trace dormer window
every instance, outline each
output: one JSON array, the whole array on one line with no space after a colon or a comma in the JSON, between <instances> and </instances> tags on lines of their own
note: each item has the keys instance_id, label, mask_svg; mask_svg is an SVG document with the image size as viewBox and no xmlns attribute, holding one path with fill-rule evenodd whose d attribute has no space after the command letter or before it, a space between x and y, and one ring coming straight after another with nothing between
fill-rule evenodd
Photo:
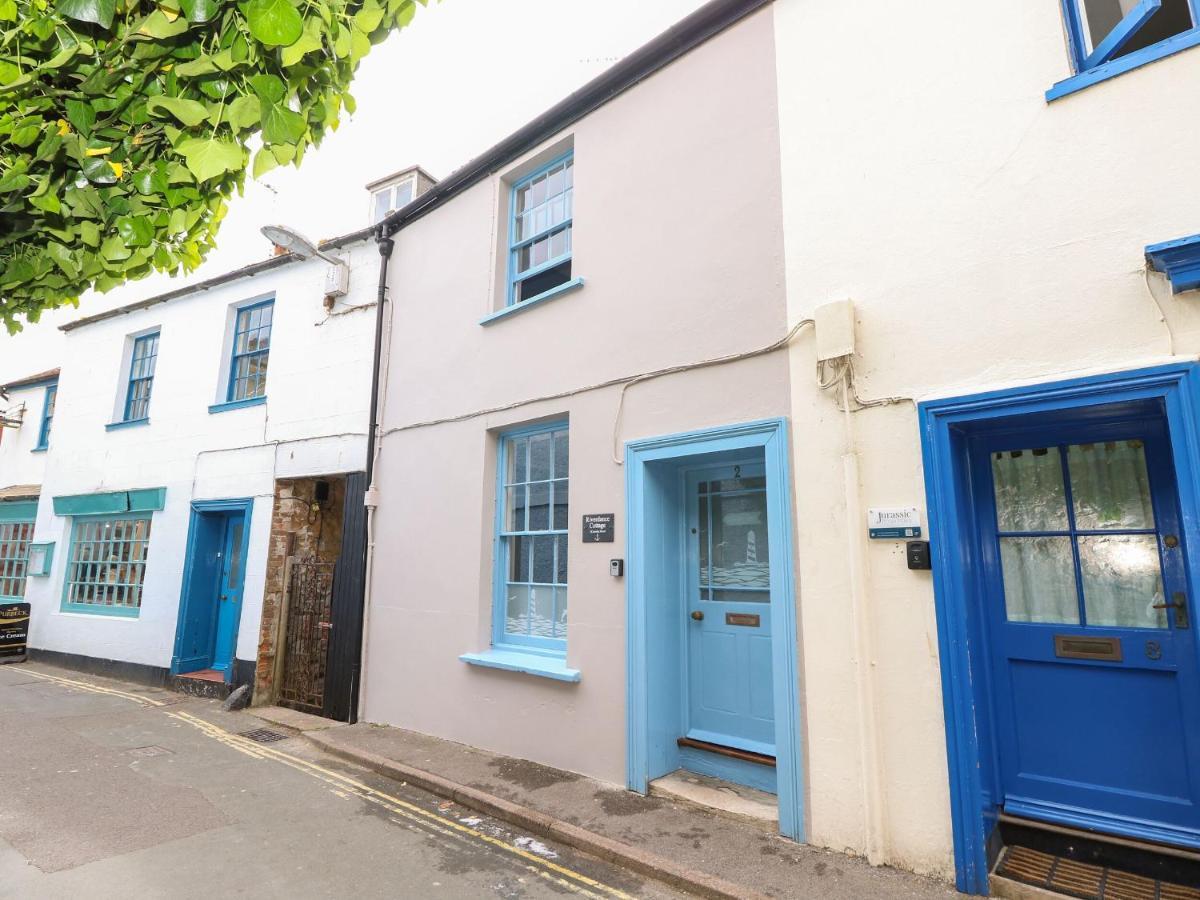
<instances>
[{"instance_id":1,"label":"dormer window","mask_svg":"<svg viewBox=\"0 0 1200 900\"><path fill-rule=\"evenodd\" d=\"M366 185L371 194L370 218L372 224L376 224L393 212L402 208L427 191L437 182L419 166L413 166Z\"/></svg>"},{"instance_id":2,"label":"dormer window","mask_svg":"<svg viewBox=\"0 0 1200 900\"><path fill-rule=\"evenodd\" d=\"M416 177L411 176L393 185L376 190L373 195L373 224L379 222L392 212L405 206L414 198Z\"/></svg>"}]
</instances>

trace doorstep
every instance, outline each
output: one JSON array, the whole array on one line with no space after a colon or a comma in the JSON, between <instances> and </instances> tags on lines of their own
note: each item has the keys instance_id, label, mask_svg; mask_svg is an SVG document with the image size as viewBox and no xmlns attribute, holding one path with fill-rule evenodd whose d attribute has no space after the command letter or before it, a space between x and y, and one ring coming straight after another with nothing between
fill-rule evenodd
<instances>
[{"instance_id":1,"label":"doorstep","mask_svg":"<svg viewBox=\"0 0 1200 900\"><path fill-rule=\"evenodd\" d=\"M885 867L872 867L861 859L797 844L753 824L720 817L689 802L658 796L643 797L610 784L554 768L391 727L357 724L303 732L303 737L325 751L389 777L438 794L463 805L700 896L725 898L788 897L830 900L901 897L911 900L946 900L958 896L950 884Z\"/></svg>"}]
</instances>

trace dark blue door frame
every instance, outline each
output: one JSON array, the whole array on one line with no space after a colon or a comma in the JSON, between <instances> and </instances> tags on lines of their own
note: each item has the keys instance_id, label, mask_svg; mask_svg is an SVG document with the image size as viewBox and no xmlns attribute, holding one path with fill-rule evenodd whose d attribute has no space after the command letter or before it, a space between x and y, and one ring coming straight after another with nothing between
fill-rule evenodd
<instances>
[{"instance_id":1,"label":"dark blue door frame","mask_svg":"<svg viewBox=\"0 0 1200 900\"><path fill-rule=\"evenodd\" d=\"M213 572L206 571L203 553L206 542L214 540L223 548L225 520L232 516L241 516L243 524L241 551L241 575L243 582L246 574L253 498L192 501L176 635L171 668L172 675L207 667L198 662L203 653L197 654L191 645L198 641L206 646L209 665L215 644L217 615L217 582L221 576L221 567L217 564ZM231 641L235 658L240 611L232 626ZM230 680L236 667L232 663L226 673L226 681ZM223 526L215 531L210 527L215 518ZM204 586L211 581L211 590Z\"/></svg>"},{"instance_id":2,"label":"dark blue door frame","mask_svg":"<svg viewBox=\"0 0 1200 900\"><path fill-rule=\"evenodd\" d=\"M933 549L933 575L943 693L957 887L964 892L988 893L988 843L999 809L997 762L987 660L986 626L979 605L981 569L970 480L968 443L972 435L1003 422L1050 422L1056 417L1079 419L1089 410L1124 406L1158 410L1166 422L1180 509L1189 592L1195 598L1200 537L1200 435L1196 424L1200 411L1200 365L1182 364L1075 379L957 398L923 402L919 405L928 511ZM1126 833L1137 833L1133 823ZM1196 641L1197 628L1189 632Z\"/></svg>"}]
</instances>

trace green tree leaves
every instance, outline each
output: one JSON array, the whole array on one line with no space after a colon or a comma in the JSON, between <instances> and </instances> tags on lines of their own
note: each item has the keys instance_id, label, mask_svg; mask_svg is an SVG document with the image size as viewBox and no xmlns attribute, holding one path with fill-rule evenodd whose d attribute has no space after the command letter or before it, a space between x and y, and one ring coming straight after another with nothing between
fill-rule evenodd
<instances>
[{"instance_id":1,"label":"green tree leaves","mask_svg":"<svg viewBox=\"0 0 1200 900\"><path fill-rule=\"evenodd\" d=\"M419 0L0 0L0 320L12 331L47 308L73 302L88 288L103 290L154 271L185 272L200 264L213 245L228 197L244 183L251 139L262 138L252 166L256 177L278 165L297 164L355 105L347 90L359 60L388 33L409 23Z\"/></svg>"},{"instance_id":2,"label":"green tree leaves","mask_svg":"<svg viewBox=\"0 0 1200 900\"><path fill-rule=\"evenodd\" d=\"M250 0L242 6L251 35L266 46L288 46L299 39L303 31L303 21L295 6L288 0Z\"/></svg>"}]
</instances>

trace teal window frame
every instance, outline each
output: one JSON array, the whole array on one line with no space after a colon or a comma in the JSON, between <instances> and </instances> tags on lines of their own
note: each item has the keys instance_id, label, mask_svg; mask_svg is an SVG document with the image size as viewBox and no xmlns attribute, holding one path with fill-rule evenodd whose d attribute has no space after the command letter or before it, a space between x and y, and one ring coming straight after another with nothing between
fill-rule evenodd
<instances>
[{"instance_id":1,"label":"teal window frame","mask_svg":"<svg viewBox=\"0 0 1200 900\"><path fill-rule=\"evenodd\" d=\"M0 520L0 601L23 601L28 572L28 554L34 531L34 518L22 519Z\"/></svg>"},{"instance_id":2,"label":"teal window frame","mask_svg":"<svg viewBox=\"0 0 1200 900\"><path fill-rule=\"evenodd\" d=\"M140 613L152 526L152 515L148 513L125 513L116 515L73 516L67 553L61 608L63 612L131 618L139 617ZM139 523L146 523L143 537L128 536L124 533L128 527L136 528ZM90 600L77 599L90 590L93 596L104 595ZM128 558L122 558L122 550L127 546L131 547ZM85 543L88 547L86 559L81 548ZM111 573L116 573L116 579L106 578Z\"/></svg>"},{"instance_id":3,"label":"teal window frame","mask_svg":"<svg viewBox=\"0 0 1200 900\"><path fill-rule=\"evenodd\" d=\"M571 283L571 273L560 283L528 297L519 296L523 283L549 270L573 261L573 193L574 152L571 150L557 157L513 184L510 194L509 242L509 273L507 289L506 307L523 306L554 292L559 294L561 286ZM519 197L536 182L551 175L560 167L564 171L563 191L544 197L542 201L521 211ZM522 251L543 240L550 239L561 233L565 233L566 251L535 264L520 269L520 256ZM527 215L535 224L538 209L546 208L548 221L552 203L560 198L563 203L565 216L538 229L534 224L531 231L522 232L520 218Z\"/></svg>"},{"instance_id":4,"label":"teal window frame","mask_svg":"<svg viewBox=\"0 0 1200 900\"><path fill-rule=\"evenodd\" d=\"M560 658L565 658L567 648L566 623L562 623L562 637L558 636L558 593L569 591L567 565L559 565L560 554L567 553L569 545L569 501L558 522L555 500L558 491L565 490L569 499L569 472L558 468L555 434L566 434L569 465L569 424L565 419L554 422L504 431L500 436L497 457L497 490L494 551L492 647L496 650ZM550 589L554 595L551 620L555 635L549 636L511 633L507 627L508 589L511 583L526 586L534 591ZM531 481L532 438L550 434L550 478ZM533 553L539 539L553 541L552 582L535 582ZM533 528L530 497L535 486L546 485L547 528ZM525 499L523 527L515 528L507 520L508 508L506 500L509 489L519 490ZM510 480L507 476L514 445L523 439L526 455L524 481ZM527 543L527 580L517 581L511 577L515 549ZM532 628L532 616L525 617Z\"/></svg>"},{"instance_id":5,"label":"teal window frame","mask_svg":"<svg viewBox=\"0 0 1200 900\"><path fill-rule=\"evenodd\" d=\"M240 306L236 310L230 356L229 375L225 404L240 403L266 397L266 380L272 334L274 297ZM256 375L249 375L250 366L255 362L260 362ZM246 372L239 375L239 369L243 360L246 364ZM255 320L255 313L259 313L259 319ZM253 340L253 349L249 349Z\"/></svg>"},{"instance_id":6,"label":"teal window frame","mask_svg":"<svg viewBox=\"0 0 1200 900\"><path fill-rule=\"evenodd\" d=\"M38 442L34 449L36 451L43 451L47 449L55 410L58 384L56 382L46 386L44 396L41 419L39 427Z\"/></svg>"},{"instance_id":7,"label":"teal window frame","mask_svg":"<svg viewBox=\"0 0 1200 900\"><path fill-rule=\"evenodd\" d=\"M122 423L140 422L148 419L159 344L160 332L156 331L135 338L133 343Z\"/></svg>"}]
</instances>

